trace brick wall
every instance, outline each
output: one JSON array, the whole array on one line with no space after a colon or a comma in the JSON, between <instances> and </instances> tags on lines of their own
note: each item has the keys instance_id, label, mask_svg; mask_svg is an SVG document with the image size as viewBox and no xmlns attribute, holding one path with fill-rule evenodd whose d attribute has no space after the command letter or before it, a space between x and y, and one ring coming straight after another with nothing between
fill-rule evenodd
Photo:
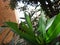
<instances>
[{"instance_id":1,"label":"brick wall","mask_svg":"<svg viewBox=\"0 0 60 45\"><path fill-rule=\"evenodd\" d=\"M1 27L4 23L4 22L8 21L17 22L16 19L14 10L10 9L9 4L9 0L3 1L5 0L0 0L0 25ZM5 44L10 42L13 37L14 33L12 31L11 32L9 28L5 28L7 29L4 29L0 35L0 45L3 43L5 43ZM9 33L8 34L8 32L9 32Z\"/></svg>"}]
</instances>

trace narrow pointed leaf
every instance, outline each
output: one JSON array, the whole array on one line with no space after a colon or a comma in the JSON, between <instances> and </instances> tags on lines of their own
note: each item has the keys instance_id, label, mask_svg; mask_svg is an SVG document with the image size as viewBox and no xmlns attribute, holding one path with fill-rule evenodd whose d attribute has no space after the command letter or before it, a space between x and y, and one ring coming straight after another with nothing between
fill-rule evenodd
<instances>
[{"instance_id":1,"label":"narrow pointed leaf","mask_svg":"<svg viewBox=\"0 0 60 45\"><path fill-rule=\"evenodd\" d=\"M34 36L34 34L33 34L25 23L21 22L20 25L20 27L23 31L32 36Z\"/></svg>"},{"instance_id":2,"label":"narrow pointed leaf","mask_svg":"<svg viewBox=\"0 0 60 45\"><path fill-rule=\"evenodd\" d=\"M35 38L31 36L26 33L25 33L18 29L17 23L11 22L6 22L6 23L12 30L13 31L16 33L29 42L35 43L33 42L35 42ZM33 40L33 41L32 42L32 40Z\"/></svg>"},{"instance_id":3,"label":"narrow pointed leaf","mask_svg":"<svg viewBox=\"0 0 60 45\"><path fill-rule=\"evenodd\" d=\"M48 30L50 26L51 26L54 21L54 19L57 17L55 16L50 19L48 19L47 23L46 30Z\"/></svg>"},{"instance_id":4,"label":"narrow pointed leaf","mask_svg":"<svg viewBox=\"0 0 60 45\"><path fill-rule=\"evenodd\" d=\"M49 29L48 29L46 38L47 42L49 42L56 38L60 32L60 12L56 17L53 23Z\"/></svg>"},{"instance_id":5,"label":"narrow pointed leaf","mask_svg":"<svg viewBox=\"0 0 60 45\"><path fill-rule=\"evenodd\" d=\"M39 30L40 33L42 33L40 35L43 36L43 38L45 39L45 36L46 36L45 24L46 24L45 16L44 13L42 12L40 19L39 19L39 24L38 25L40 26L38 28L37 30ZM42 35L41 35L42 34Z\"/></svg>"},{"instance_id":6,"label":"narrow pointed leaf","mask_svg":"<svg viewBox=\"0 0 60 45\"><path fill-rule=\"evenodd\" d=\"M28 26L31 31L32 32L33 32L33 28L31 20L29 16L25 13L26 23L27 21Z\"/></svg>"}]
</instances>

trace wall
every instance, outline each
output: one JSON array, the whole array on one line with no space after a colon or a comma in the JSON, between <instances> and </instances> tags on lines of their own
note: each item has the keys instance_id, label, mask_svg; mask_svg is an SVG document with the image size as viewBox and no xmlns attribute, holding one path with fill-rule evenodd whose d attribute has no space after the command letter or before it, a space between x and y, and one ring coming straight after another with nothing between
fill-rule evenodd
<instances>
[{"instance_id":1,"label":"wall","mask_svg":"<svg viewBox=\"0 0 60 45\"><path fill-rule=\"evenodd\" d=\"M4 25L4 22L8 21L17 22L16 19L14 10L10 9L9 4L10 0L5 0L7 1L1 0L0 1L0 26ZM3 29L2 33L0 35L0 45L3 43L5 44L10 42L12 40L14 33L8 28L4 28L6 29Z\"/></svg>"}]
</instances>

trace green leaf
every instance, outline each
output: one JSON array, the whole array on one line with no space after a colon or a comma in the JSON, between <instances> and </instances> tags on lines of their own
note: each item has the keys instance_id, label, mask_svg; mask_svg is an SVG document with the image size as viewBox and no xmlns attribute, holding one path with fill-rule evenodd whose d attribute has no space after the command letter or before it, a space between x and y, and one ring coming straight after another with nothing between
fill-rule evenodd
<instances>
[{"instance_id":1,"label":"green leaf","mask_svg":"<svg viewBox=\"0 0 60 45\"><path fill-rule=\"evenodd\" d=\"M16 33L29 42L34 43L35 43L35 38L34 37L29 35L24 32L22 32L22 31L18 29L18 27L17 23L11 22L6 22L6 23L12 30L13 31ZM33 41L32 42L32 40L33 40Z\"/></svg>"},{"instance_id":2,"label":"green leaf","mask_svg":"<svg viewBox=\"0 0 60 45\"><path fill-rule=\"evenodd\" d=\"M47 23L46 30L48 30L50 26L51 26L54 21L54 19L57 17L55 16L49 19L47 19Z\"/></svg>"},{"instance_id":3,"label":"green leaf","mask_svg":"<svg viewBox=\"0 0 60 45\"><path fill-rule=\"evenodd\" d=\"M45 16L43 12L42 12L41 16L39 20L39 25L38 23L39 26L37 30L40 30L38 31L42 34L39 35L43 36L43 37L45 41L46 36L45 38L46 34L46 29L45 31L46 23Z\"/></svg>"},{"instance_id":4,"label":"green leaf","mask_svg":"<svg viewBox=\"0 0 60 45\"><path fill-rule=\"evenodd\" d=\"M27 25L25 23L21 22L20 24L20 28L26 33L32 36L34 36L33 32L31 32Z\"/></svg>"},{"instance_id":5,"label":"green leaf","mask_svg":"<svg viewBox=\"0 0 60 45\"><path fill-rule=\"evenodd\" d=\"M27 21L28 26L31 31L32 32L33 32L33 28L31 20L29 16L25 13L26 23Z\"/></svg>"},{"instance_id":6,"label":"green leaf","mask_svg":"<svg viewBox=\"0 0 60 45\"><path fill-rule=\"evenodd\" d=\"M13 22L6 22L7 26L8 26L13 29L11 30L15 32L18 34L20 34L20 32L18 28L18 24Z\"/></svg>"},{"instance_id":7,"label":"green leaf","mask_svg":"<svg viewBox=\"0 0 60 45\"><path fill-rule=\"evenodd\" d=\"M60 32L60 12L56 17L53 23L49 29L48 29L46 38L47 42L49 42L56 38Z\"/></svg>"},{"instance_id":8,"label":"green leaf","mask_svg":"<svg viewBox=\"0 0 60 45\"><path fill-rule=\"evenodd\" d=\"M42 44L44 43L42 36L37 36L38 39L41 45Z\"/></svg>"}]
</instances>

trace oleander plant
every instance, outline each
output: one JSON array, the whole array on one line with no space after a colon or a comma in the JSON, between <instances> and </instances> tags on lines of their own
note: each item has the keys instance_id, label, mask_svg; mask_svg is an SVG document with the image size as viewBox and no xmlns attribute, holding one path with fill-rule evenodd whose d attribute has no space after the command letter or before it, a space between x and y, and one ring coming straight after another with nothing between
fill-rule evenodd
<instances>
[{"instance_id":1,"label":"oleander plant","mask_svg":"<svg viewBox=\"0 0 60 45\"><path fill-rule=\"evenodd\" d=\"M59 45L59 43L57 43L56 39L57 41L57 39L60 35L59 36L60 32L60 13L51 18L47 18L44 13L43 10L40 15L40 17L38 21L36 26L34 28L32 23L35 22L30 20L32 20L28 14L24 13L25 15L25 22L20 22L22 23L18 24L14 22L6 22L7 26L11 28L13 32L14 32L20 36L22 38L26 40L29 44L30 45ZM36 29L35 30L35 28L36 28Z\"/></svg>"}]
</instances>

